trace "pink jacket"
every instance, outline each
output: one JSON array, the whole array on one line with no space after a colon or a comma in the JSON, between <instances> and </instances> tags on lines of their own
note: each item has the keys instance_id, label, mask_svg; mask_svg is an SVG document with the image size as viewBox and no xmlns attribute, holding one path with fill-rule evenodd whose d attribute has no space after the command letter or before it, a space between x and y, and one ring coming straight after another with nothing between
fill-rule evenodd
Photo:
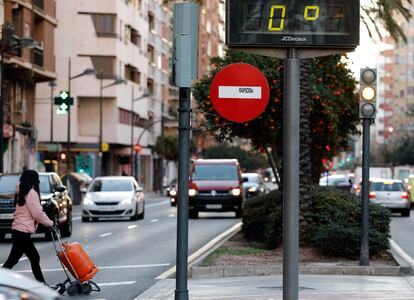
<instances>
[{"instance_id":1,"label":"pink jacket","mask_svg":"<svg viewBox=\"0 0 414 300\"><path fill-rule=\"evenodd\" d=\"M16 209L13 215L14 218L12 226L12 229L22 232L29 233L35 233L38 223L40 223L47 227L53 226L53 223L43 211L42 206L40 202L39 196L35 190L31 189L27 195L23 206L16 205Z\"/></svg>"}]
</instances>

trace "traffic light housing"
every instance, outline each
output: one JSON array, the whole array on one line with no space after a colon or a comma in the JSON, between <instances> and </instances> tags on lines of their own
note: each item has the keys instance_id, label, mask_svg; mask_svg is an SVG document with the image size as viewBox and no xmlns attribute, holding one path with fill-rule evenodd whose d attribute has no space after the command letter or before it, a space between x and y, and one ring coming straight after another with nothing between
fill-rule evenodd
<instances>
[{"instance_id":1,"label":"traffic light housing","mask_svg":"<svg viewBox=\"0 0 414 300\"><path fill-rule=\"evenodd\" d=\"M58 105L59 110L63 112L67 112L70 108L71 105L73 105L73 99L74 98L70 97L70 92L68 91L61 91L59 94L59 96L55 97L54 100L55 105Z\"/></svg>"},{"instance_id":2,"label":"traffic light housing","mask_svg":"<svg viewBox=\"0 0 414 300\"><path fill-rule=\"evenodd\" d=\"M359 118L364 119L368 118L370 119L374 119L376 115L377 82L377 68L367 68L369 67L360 70L360 91L359 114Z\"/></svg>"}]
</instances>

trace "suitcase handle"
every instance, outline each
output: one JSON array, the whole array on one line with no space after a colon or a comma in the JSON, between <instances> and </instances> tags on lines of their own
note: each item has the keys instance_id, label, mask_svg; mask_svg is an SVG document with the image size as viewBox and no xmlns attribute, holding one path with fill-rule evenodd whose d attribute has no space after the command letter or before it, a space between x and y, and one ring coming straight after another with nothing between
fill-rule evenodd
<instances>
[{"instance_id":1,"label":"suitcase handle","mask_svg":"<svg viewBox=\"0 0 414 300\"><path fill-rule=\"evenodd\" d=\"M75 269L69 259L63 246L63 243L60 237L60 235L57 229L53 226L49 228L52 232L52 235L51 233L53 243L56 253L57 256L59 256L59 252L60 252L62 252L70 266L73 272L70 273L77 275L76 276L76 280L80 281L77 273ZM66 272L65 268L61 260L58 258L68 278L69 278L69 276ZM57 239L59 243L59 245L61 250L59 251L59 250L56 244L55 235Z\"/></svg>"}]
</instances>

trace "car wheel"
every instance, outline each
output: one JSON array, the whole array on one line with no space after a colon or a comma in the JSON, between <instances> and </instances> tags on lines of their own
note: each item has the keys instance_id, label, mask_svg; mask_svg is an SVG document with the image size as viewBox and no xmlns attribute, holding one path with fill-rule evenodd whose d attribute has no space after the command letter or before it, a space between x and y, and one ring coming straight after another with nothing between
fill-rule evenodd
<instances>
[{"instance_id":1,"label":"car wheel","mask_svg":"<svg viewBox=\"0 0 414 300\"><path fill-rule=\"evenodd\" d=\"M242 209L237 209L235 212L235 218L241 218L242 216Z\"/></svg>"},{"instance_id":2,"label":"car wheel","mask_svg":"<svg viewBox=\"0 0 414 300\"><path fill-rule=\"evenodd\" d=\"M410 215L410 209L408 209L404 211L400 214L404 217L409 217Z\"/></svg>"},{"instance_id":3,"label":"car wheel","mask_svg":"<svg viewBox=\"0 0 414 300\"><path fill-rule=\"evenodd\" d=\"M189 218L192 219L197 219L198 217L198 211L193 209L194 210L189 210Z\"/></svg>"},{"instance_id":4,"label":"car wheel","mask_svg":"<svg viewBox=\"0 0 414 300\"><path fill-rule=\"evenodd\" d=\"M90 218L88 217L82 217L82 222L89 222L90 220Z\"/></svg>"},{"instance_id":5,"label":"car wheel","mask_svg":"<svg viewBox=\"0 0 414 300\"><path fill-rule=\"evenodd\" d=\"M68 210L67 220L66 221L60 228L60 232L62 237L70 237L72 233L72 215L70 210Z\"/></svg>"},{"instance_id":6,"label":"car wheel","mask_svg":"<svg viewBox=\"0 0 414 300\"><path fill-rule=\"evenodd\" d=\"M138 220L139 216L138 209L138 204L136 204L135 213L131 218L130 216L130 220L134 221Z\"/></svg>"},{"instance_id":7,"label":"car wheel","mask_svg":"<svg viewBox=\"0 0 414 300\"><path fill-rule=\"evenodd\" d=\"M143 210L142 211L138 216L139 219L144 219L145 213L145 200L143 203Z\"/></svg>"}]
</instances>

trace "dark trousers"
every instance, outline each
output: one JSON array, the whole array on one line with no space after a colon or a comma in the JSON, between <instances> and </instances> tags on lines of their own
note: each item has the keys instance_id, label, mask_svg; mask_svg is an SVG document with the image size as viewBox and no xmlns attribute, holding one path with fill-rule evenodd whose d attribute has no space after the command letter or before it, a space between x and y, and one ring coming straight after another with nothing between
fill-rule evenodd
<instances>
[{"instance_id":1,"label":"dark trousers","mask_svg":"<svg viewBox=\"0 0 414 300\"><path fill-rule=\"evenodd\" d=\"M34 276L37 280L41 282L45 282L40 266L40 257L31 239L31 234L13 230L12 233L12 240L13 244L8 258L3 267L8 269L12 269L18 262L24 253L27 256L31 264L32 271Z\"/></svg>"}]
</instances>

